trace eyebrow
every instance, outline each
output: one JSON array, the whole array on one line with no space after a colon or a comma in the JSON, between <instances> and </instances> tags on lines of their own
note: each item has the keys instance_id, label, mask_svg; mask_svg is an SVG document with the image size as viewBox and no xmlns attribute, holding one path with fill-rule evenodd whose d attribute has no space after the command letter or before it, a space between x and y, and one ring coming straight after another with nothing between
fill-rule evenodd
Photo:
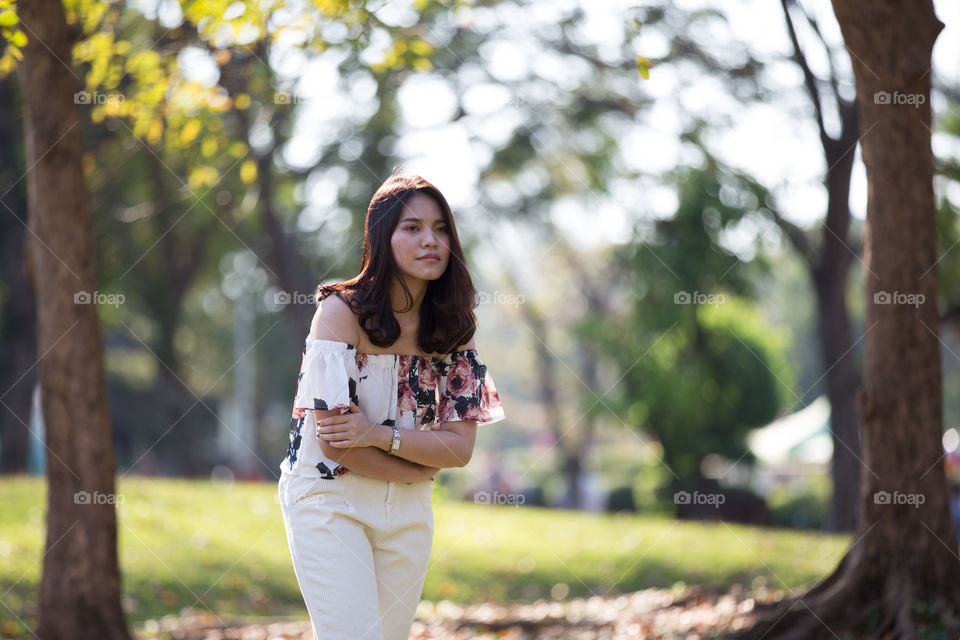
<instances>
[{"instance_id":1,"label":"eyebrow","mask_svg":"<svg viewBox=\"0 0 960 640\"><path fill-rule=\"evenodd\" d=\"M409 222L423 222L422 218L414 217L406 217L408 218L401 219L400 223ZM442 219L437 220L434 224L446 224L446 221Z\"/></svg>"}]
</instances>

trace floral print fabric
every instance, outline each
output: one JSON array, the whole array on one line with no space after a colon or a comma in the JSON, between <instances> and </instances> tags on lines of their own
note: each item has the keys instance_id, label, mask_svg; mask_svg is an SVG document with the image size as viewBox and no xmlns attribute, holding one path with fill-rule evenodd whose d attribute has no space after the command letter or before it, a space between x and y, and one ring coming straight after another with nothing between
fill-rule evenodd
<instances>
[{"instance_id":1,"label":"floral print fabric","mask_svg":"<svg viewBox=\"0 0 960 640\"><path fill-rule=\"evenodd\" d=\"M439 360L439 404L437 418L438 423L454 421L476 420L478 425L491 423L503 420L505 416L499 395L485 365L479 358L475 349L458 351L448 355Z\"/></svg>"},{"instance_id":2,"label":"floral print fabric","mask_svg":"<svg viewBox=\"0 0 960 640\"><path fill-rule=\"evenodd\" d=\"M306 338L291 421L287 455L283 462L287 470L332 479L349 471L346 467L324 456L315 433L315 410L336 410L346 413L352 400L372 423L411 429L435 429L443 422L476 420L478 425L496 422L506 418L492 378L474 348L457 351L440 358L403 354L358 354L355 346L344 342Z\"/></svg>"}]
</instances>

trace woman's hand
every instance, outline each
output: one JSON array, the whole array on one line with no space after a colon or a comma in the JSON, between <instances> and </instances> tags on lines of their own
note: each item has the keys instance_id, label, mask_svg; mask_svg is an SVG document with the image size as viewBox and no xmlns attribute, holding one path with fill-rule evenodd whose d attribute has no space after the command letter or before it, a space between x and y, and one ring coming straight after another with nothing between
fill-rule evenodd
<instances>
[{"instance_id":1,"label":"woman's hand","mask_svg":"<svg viewBox=\"0 0 960 640\"><path fill-rule=\"evenodd\" d=\"M317 437L326 440L331 446L339 448L364 447L369 446L381 448L386 440L385 430L389 431L392 440L392 428L378 424L372 424L361 411L355 403L351 401L349 413L327 417L317 422Z\"/></svg>"}]
</instances>

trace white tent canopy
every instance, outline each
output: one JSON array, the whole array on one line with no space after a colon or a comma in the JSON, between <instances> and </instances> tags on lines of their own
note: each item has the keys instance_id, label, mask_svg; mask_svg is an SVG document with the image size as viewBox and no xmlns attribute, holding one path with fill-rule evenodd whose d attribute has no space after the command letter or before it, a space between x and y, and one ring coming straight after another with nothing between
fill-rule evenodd
<instances>
[{"instance_id":1,"label":"white tent canopy","mask_svg":"<svg viewBox=\"0 0 960 640\"><path fill-rule=\"evenodd\" d=\"M752 431L747 436L748 445L760 463L769 466L775 466L798 463L803 464L828 464L831 460L833 448L830 426L830 406L826 396L822 395L808 406L796 412L785 415L766 426Z\"/></svg>"}]
</instances>

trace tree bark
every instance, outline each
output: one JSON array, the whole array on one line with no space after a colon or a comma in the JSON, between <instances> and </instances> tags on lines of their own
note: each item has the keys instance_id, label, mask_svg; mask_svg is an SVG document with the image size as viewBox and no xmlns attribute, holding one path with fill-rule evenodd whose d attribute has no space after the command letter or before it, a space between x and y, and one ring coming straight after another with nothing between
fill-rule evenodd
<instances>
[{"instance_id":1,"label":"tree bark","mask_svg":"<svg viewBox=\"0 0 960 640\"><path fill-rule=\"evenodd\" d=\"M937 18L930 0L919 0L908 5L892 0L832 0L855 73L863 155L869 181L865 241L866 320L864 378L857 402L862 424L863 459L858 520L853 544L833 574L798 598L781 604L744 636L749 637L835 637L849 631L876 637L920 637L936 629L953 637L960 629L960 566L957 562L957 537L948 510L948 495L942 456L942 418L941 373L937 295L937 243L934 214L933 161L930 144L930 70L932 47L943 25Z\"/></svg>"},{"instance_id":2,"label":"tree bark","mask_svg":"<svg viewBox=\"0 0 960 640\"><path fill-rule=\"evenodd\" d=\"M831 406L830 417L833 452L831 463L831 475L833 483L831 528L838 531L851 531L855 529L861 466L860 424L856 411L855 400L859 377L855 364L849 317L844 296L847 270L846 266L841 272L833 272L821 279L815 277L814 281L817 303L818 329L822 356L824 363L827 396Z\"/></svg>"},{"instance_id":3,"label":"tree bark","mask_svg":"<svg viewBox=\"0 0 960 640\"><path fill-rule=\"evenodd\" d=\"M75 301L76 292L93 293L96 287L95 257L88 198L81 168L81 126L73 97L79 83L70 66L72 42L60 0L30 0L17 6L30 37L20 78L23 87L29 212L29 253L37 296L39 372L46 435L48 480L47 533L39 598L37 636L43 640L71 639L126 640L130 638L120 601L114 483L114 458L102 355L102 344L96 304Z\"/></svg>"},{"instance_id":4,"label":"tree bark","mask_svg":"<svg viewBox=\"0 0 960 640\"><path fill-rule=\"evenodd\" d=\"M855 394L860 382L854 359L854 345L845 296L847 279L853 254L847 243L850 218L849 205L850 180L857 137L857 119L846 114L841 107L842 134L836 139L824 140L825 158L829 164L826 180L828 204L820 253L811 273L817 304L818 328L827 394L831 408L830 420L833 445L831 472L833 482L832 529L852 532L856 522L861 456L860 425L855 406Z\"/></svg>"}]
</instances>

